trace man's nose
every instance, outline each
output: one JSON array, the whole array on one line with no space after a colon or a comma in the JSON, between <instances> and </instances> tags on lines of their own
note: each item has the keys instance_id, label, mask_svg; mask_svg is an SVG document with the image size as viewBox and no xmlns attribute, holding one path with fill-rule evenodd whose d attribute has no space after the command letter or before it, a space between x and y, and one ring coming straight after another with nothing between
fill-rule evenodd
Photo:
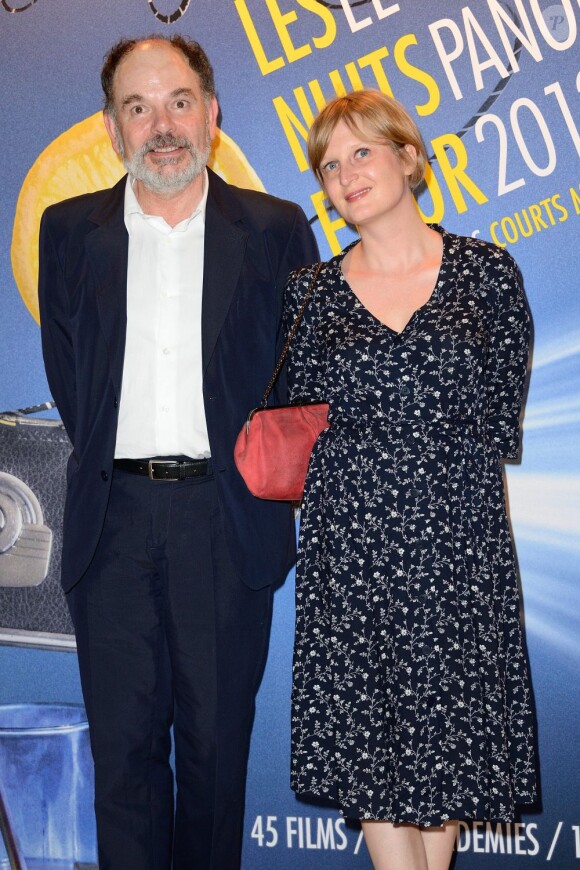
<instances>
[{"instance_id":1,"label":"man's nose","mask_svg":"<svg viewBox=\"0 0 580 870\"><path fill-rule=\"evenodd\" d=\"M154 128L156 132L170 132L172 125L172 121L170 113L164 108L159 108L154 111L153 122Z\"/></svg>"}]
</instances>

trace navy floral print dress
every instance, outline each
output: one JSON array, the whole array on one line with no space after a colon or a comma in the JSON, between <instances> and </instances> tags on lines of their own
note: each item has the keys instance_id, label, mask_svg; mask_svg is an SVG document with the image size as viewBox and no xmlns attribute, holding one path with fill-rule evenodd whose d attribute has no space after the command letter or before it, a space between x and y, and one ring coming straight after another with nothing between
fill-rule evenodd
<instances>
[{"instance_id":1,"label":"navy floral print dress","mask_svg":"<svg viewBox=\"0 0 580 870\"><path fill-rule=\"evenodd\" d=\"M291 401L329 400L331 427L318 438L311 460L302 509L296 580L296 621L292 713L292 786L300 795L331 800L346 817L439 826L449 819L513 820L515 803L530 803L535 795L532 699L521 630L518 588L505 509L501 457L516 457L519 447L519 416L528 355L529 321L518 268L508 253L479 239L458 237L434 226L443 235L443 260L434 293L399 334L377 320L357 299L341 272L342 253L324 265L292 348L288 371ZM313 273L310 266L290 276L286 293L286 326L290 325Z\"/></svg>"}]
</instances>

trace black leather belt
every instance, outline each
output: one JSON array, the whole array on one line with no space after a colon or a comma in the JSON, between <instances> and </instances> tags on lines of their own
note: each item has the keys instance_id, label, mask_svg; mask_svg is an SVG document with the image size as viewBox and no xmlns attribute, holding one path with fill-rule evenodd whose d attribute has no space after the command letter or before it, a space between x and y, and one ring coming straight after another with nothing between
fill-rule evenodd
<instances>
[{"instance_id":1,"label":"black leather belt","mask_svg":"<svg viewBox=\"0 0 580 870\"><path fill-rule=\"evenodd\" d=\"M211 473L211 464L209 459L190 459L181 461L175 460L153 459L114 459L114 468L129 473L147 476L150 480L169 481L177 481L195 477L201 477Z\"/></svg>"}]
</instances>

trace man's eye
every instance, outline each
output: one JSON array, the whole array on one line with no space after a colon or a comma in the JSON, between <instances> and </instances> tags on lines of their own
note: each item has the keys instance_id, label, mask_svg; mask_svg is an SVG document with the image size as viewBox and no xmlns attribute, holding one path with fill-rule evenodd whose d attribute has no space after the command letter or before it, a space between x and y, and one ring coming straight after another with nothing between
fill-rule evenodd
<instances>
[{"instance_id":1,"label":"man's eye","mask_svg":"<svg viewBox=\"0 0 580 870\"><path fill-rule=\"evenodd\" d=\"M138 115L143 113L144 109L144 107L140 105L136 105L131 108L131 113L134 114Z\"/></svg>"},{"instance_id":2,"label":"man's eye","mask_svg":"<svg viewBox=\"0 0 580 870\"><path fill-rule=\"evenodd\" d=\"M175 106L176 104L176 108L181 109L186 107L187 106L187 102L184 100L177 100Z\"/></svg>"}]
</instances>

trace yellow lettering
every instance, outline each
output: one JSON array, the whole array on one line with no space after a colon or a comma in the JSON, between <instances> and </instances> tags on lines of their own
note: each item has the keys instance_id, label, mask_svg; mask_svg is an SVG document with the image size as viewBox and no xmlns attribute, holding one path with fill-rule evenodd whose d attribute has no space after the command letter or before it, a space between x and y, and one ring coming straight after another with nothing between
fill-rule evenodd
<instances>
[{"instance_id":1,"label":"yellow lettering","mask_svg":"<svg viewBox=\"0 0 580 870\"><path fill-rule=\"evenodd\" d=\"M396 43L394 49L394 56L397 66L402 73L411 79L420 82L426 89L429 97L427 102L423 104L414 106L420 116L424 116L434 113L437 109L440 103L440 91L434 78L426 72L416 67L409 62L406 57L406 51L409 46L418 44L416 36L412 34L409 34L400 38Z\"/></svg>"},{"instance_id":2,"label":"yellow lettering","mask_svg":"<svg viewBox=\"0 0 580 870\"><path fill-rule=\"evenodd\" d=\"M550 205L551 205L551 198L546 198L540 201L540 205L543 206L548 216L550 222L554 227L555 222Z\"/></svg>"},{"instance_id":3,"label":"yellow lettering","mask_svg":"<svg viewBox=\"0 0 580 870\"><path fill-rule=\"evenodd\" d=\"M499 221L494 221L490 227L490 234L493 241L498 247L505 248L507 243L500 241L496 234L496 230L499 226Z\"/></svg>"},{"instance_id":4,"label":"yellow lettering","mask_svg":"<svg viewBox=\"0 0 580 870\"><path fill-rule=\"evenodd\" d=\"M542 229L548 229L548 224L543 220L540 205L536 204L531 204L529 208L535 227L538 232Z\"/></svg>"},{"instance_id":5,"label":"yellow lettering","mask_svg":"<svg viewBox=\"0 0 580 870\"><path fill-rule=\"evenodd\" d=\"M322 228L333 255L340 253L342 246L337 237L337 232L346 227L346 222L341 218L335 219L331 219L325 205L326 195L323 191L319 191L311 195L311 199L314 206Z\"/></svg>"},{"instance_id":6,"label":"yellow lettering","mask_svg":"<svg viewBox=\"0 0 580 870\"><path fill-rule=\"evenodd\" d=\"M239 15L251 47L258 64L261 72L264 76L284 66L285 64L284 58L280 56L273 60L268 60L254 24L247 7L246 0L234 0L235 6Z\"/></svg>"},{"instance_id":7,"label":"yellow lettering","mask_svg":"<svg viewBox=\"0 0 580 870\"><path fill-rule=\"evenodd\" d=\"M360 77L358 70L353 62L350 62L345 65L345 70L347 74L353 90L364 90L364 85Z\"/></svg>"},{"instance_id":8,"label":"yellow lettering","mask_svg":"<svg viewBox=\"0 0 580 870\"><path fill-rule=\"evenodd\" d=\"M324 108L326 104L326 100L322 91L319 81L315 79L309 82L308 84L313 97L316 104L316 107L319 112Z\"/></svg>"},{"instance_id":9,"label":"yellow lettering","mask_svg":"<svg viewBox=\"0 0 580 870\"><path fill-rule=\"evenodd\" d=\"M303 124L281 96L274 98L273 103L285 134L300 172L306 171L309 167L304 148L298 137L297 132L305 143L308 136L308 131L314 119L314 114L308 102L303 87L297 87L293 92L307 126Z\"/></svg>"},{"instance_id":10,"label":"yellow lettering","mask_svg":"<svg viewBox=\"0 0 580 870\"><path fill-rule=\"evenodd\" d=\"M340 73L338 69L334 69L329 74L329 78L337 96L343 96L347 94L347 90L344 84Z\"/></svg>"},{"instance_id":11,"label":"yellow lettering","mask_svg":"<svg viewBox=\"0 0 580 870\"><path fill-rule=\"evenodd\" d=\"M574 187L570 187L569 190L570 195L576 214L580 214L580 195Z\"/></svg>"},{"instance_id":12,"label":"yellow lettering","mask_svg":"<svg viewBox=\"0 0 580 870\"><path fill-rule=\"evenodd\" d=\"M325 22L326 29L323 35L318 37L313 37L313 42L317 49L322 49L326 48L332 44L336 36L337 28L335 19L330 9L322 5L316 0L297 0L300 6L318 16Z\"/></svg>"},{"instance_id":13,"label":"yellow lettering","mask_svg":"<svg viewBox=\"0 0 580 870\"><path fill-rule=\"evenodd\" d=\"M518 235L517 228L514 222L511 217L507 216L502 219L501 224L501 228L508 243L513 244L517 243L518 239Z\"/></svg>"},{"instance_id":14,"label":"yellow lettering","mask_svg":"<svg viewBox=\"0 0 580 870\"><path fill-rule=\"evenodd\" d=\"M559 203L561 196L558 192L551 198L552 204L556 210L562 214L558 218L558 222L563 222L567 220L569 216L566 208Z\"/></svg>"},{"instance_id":15,"label":"yellow lettering","mask_svg":"<svg viewBox=\"0 0 580 870\"><path fill-rule=\"evenodd\" d=\"M376 81L381 91L391 97L395 96L394 95L382 66L381 61L388 56L388 51L386 47L382 47L358 59L358 64L361 69L365 67L370 66L375 76Z\"/></svg>"},{"instance_id":16,"label":"yellow lettering","mask_svg":"<svg viewBox=\"0 0 580 870\"><path fill-rule=\"evenodd\" d=\"M455 134L449 133L436 138L431 142L435 156L438 162L459 215L468 209L460 185L473 197L478 204L482 204L488 201L487 197L465 172L468 161L467 151L461 139ZM456 158L456 163L452 167L448 155L448 149L454 153Z\"/></svg>"},{"instance_id":17,"label":"yellow lettering","mask_svg":"<svg viewBox=\"0 0 580 870\"><path fill-rule=\"evenodd\" d=\"M431 214L427 215L424 213L417 202L418 211L425 223L439 223L443 220L445 208L444 199L438 180L429 164L427 164L425 172L425 180L426 188L429 192L431 196L433 208Z\"/></svg>"},{"instance_id":18,"label":"yellow lettering","mask_svg":"<svg viewBox=\"0 0 580 870\"><path fill-rule=\"evenodd\" d=\"M297 48L292 43L288 30L288 25L297 20L297 13L293 10L283 14L280 9L276 0L266 0L266 4L270 13L271 17L288 60L291 63L304 57L311 53L312 49L307 43Z\"/></svg>"}]
</instances>

